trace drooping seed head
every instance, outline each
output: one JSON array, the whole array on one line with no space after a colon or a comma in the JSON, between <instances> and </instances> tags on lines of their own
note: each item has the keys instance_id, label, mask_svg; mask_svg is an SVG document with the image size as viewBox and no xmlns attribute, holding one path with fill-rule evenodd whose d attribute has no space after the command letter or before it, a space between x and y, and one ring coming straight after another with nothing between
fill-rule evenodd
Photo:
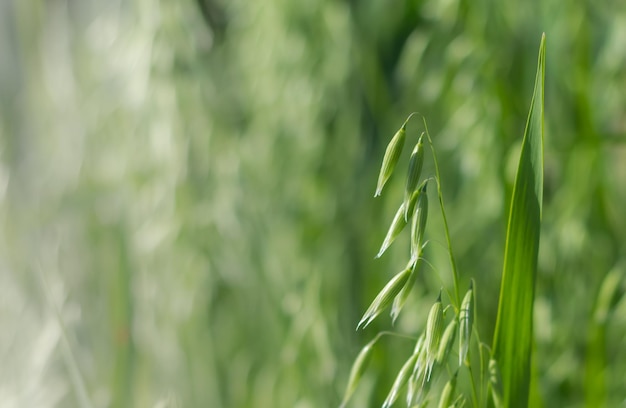
<instances>
[{"instance_id":1,"label":"drooping seed head","mask_svg":"<svg viewBox=\"0 0 626 408\"><path fill-rule=\"evenodd\" d=\"M443 388L438 407L441 408L449 408L453 403L452 399L454 395L457 379L458 370L453 376L446 384Z\"/></svg>"},{"instance_id":2,"label":"drooping seed head","mask_svg":"<svg viewBox=\"0 0 626 408\"><path fill-rule=\"evenodd\" d=\"M408 381L416 362L418 355L414 353L405 363L399 372L388 395L383 404L383 408L387 408L391 407L396 400L401 390Z\"/></svg>"},{"instance_id":3,"label":"drooping seed head","mask_svg":"<svg viewBox=\"0 0 626 408\"><path fill-rule=\"evenodd\" d=\"M427 367L421 367L416 374L416 381L417 385L412 396L411 404L408 404L408 406L412 407L416 405L420 407L425 406L421 404L426 404L427 400L427 396L432 386L433 381L431 381L431 373Z\"/></svg>"},{"instance_id":4,"label":"drooping seed head","mask_svg":"<svg viewBox=\"0 0 626 408\"><path fill-rule=\"evenodd\" d=\"M411 236L411 258L416 259L420 251L420 249L424 240L424 236L428 212L427 181L426 179L422 184L419 193L412 221Z\"/></svg>"},{"instance_id":5,"label":"drooping seed head","mask_svg":"<svg viewBox=\"0 0 626 408\"><path fill-rule=\"evenodd\" d=\"M406 226L407 222L404 217L405 207L406 203L402 203L402 205L398 209L393 219L386 236L376 257L376 258L380 258L386 250L393 242L396 238ZM415 207L419 193L419 191L415 191L408 203L408 207L412 214L412 212Z\"/></svg>"},{"instance_id":6,"label":"drooping seed head","mask_svg":"<svg viewBox=\"0 0 626 408\"><path fill-rule=\"evenodd\" d=\"M441 292L440 292L436 302L431 308L428 316L425 335L425 346L427 362L426 363L427 367L426 380L429 381L433 365L436 359L443 331L443 315L441 297Z\"/></svg>"},{"instance_id":7,"label":"drooping seed head","mask_svg":"<svg viewBox=\"0 0 626 408\"><path fill-rule=\"evenodd\" d=\"M407 393L407 407L413 407L419 404L420 401L428 390L428 386L425 380L426 367L422 364L419 364L419 359L415 366L413 373L409 379Z\"/></svg>"},{"instance_id":8,"label":"drooping seed head","mask_svg":"<svg viewBox=\"0 0 626 408\"><path fill-rule=\"evenodd\" d=\"M418 355L418 359L416 361L410 378L408 383L407 400L407 406L411 407L416 396L419 387L421 387L421 379L426 368L425 363L426 359L425 344L425 333L422 333L419 338L413 351L413 355Z\"/></svg>"},{"instance_id":9,"label":"drooping seed head","mask_svg":"<svg viewBox=\"0 0 626 408\"><path fill-rule=\"evenodd\" d=\"M447 326L443 334L439 348L436 361L440 364L445 363L450 352L451 348L456 336L457 324L457 320L453 319Z\"/></svg>"},{"instance_id":10,"label":"drooping seed head","mask_svg":"<svg viewBox=\"0 0 626 408\"><path fill-rule=\"evenodd\" d=\"M421 258L418 258L413 264L409 278L404 286L398 295L394 299L391 312L392 322L394 324L399 314L410 294L413 288L421 263Z\"/></svg>"},{"instance_id":11,"label":"drooping seed head","mask_svg":"<svg viewBox=\"0 0 626 408\"><path fill-rule=\"evenodd\" d=\"M459 313L459 334L460 338L459 343L459 365L462 365L466 360L471 340L472 328L474 316L473 282L471 282L470 287L463 299Z\"/></svg>"},{"instance_id":12,"label":"drooping seed head","mask_svg":"<svg viewBox=\"0 0 626 408\"><path fill-rule=\"evenodd\" d=\"M424 133L422 133L419 138L419 139L412 152L410 158L408 172L405 187L405 193L404 197L405 209L404 217L407 222L410 213L409 212L409 202L413 193L415 192L422 170L424 159L424 150L422 140Z\"/></svg>"},{"instance_id":13,"label":"drooping seed head","mask_svg":"<svg viewBox=\"0 0 626 408\"><path fill-rule=\"evenodd\" d=\"M385 184L392 174L399 159L406 139L406 126L407 122L405 121L401 128L397 131L387 146L383 159L378 179L375 197L380 196L383 188Z\"/></svg>"},{"instance_id":14,"label":"drooping seed head","mask_svg":"<svg viewBox=\"0 0 626 408\"><path fill-rule=\"evenodd\" d=\"M349 379L346 388L341 406L343 408L346 404L354 392L369 362L373 350L373 346L377 340L377 337L362 348L354 362L351 368Z\"/></svg>"},{"instance_id":15,"label":"drooping seed head","mask_svg":"<svg viewBox=\"0 0 626 408\"><path fill-rule=\"evenodd\" d=\"M408 381L407 389L406 402L407 406L410 407L414 406L413 402L415 398L417 390L419 386L419 380L416 375L411 375Z\"/></svg>"},{"instance_id":16,"label":"drooping seed head","mask_svg":"<svg viewBox=\"0 0 626 408\"><path fill-rule=\"evenodd\" d=\"M402 289L406 283L411 273L412 267L407 267L407 268L395 275L379 293L371 304L358 324L357 330L362 327L364 328L372 322L384 309L390 305L394 298Z\"/></svg>"}]
</instances>

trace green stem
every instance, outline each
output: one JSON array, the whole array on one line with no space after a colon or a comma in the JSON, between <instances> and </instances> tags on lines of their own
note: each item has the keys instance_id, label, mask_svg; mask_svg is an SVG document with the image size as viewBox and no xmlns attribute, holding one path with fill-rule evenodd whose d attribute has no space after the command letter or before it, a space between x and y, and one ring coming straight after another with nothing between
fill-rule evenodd
<instances>
[{"instance_id":1,"label":"green stem","mask_svg":"<svg viewBox=\"0 0 626 408\"><path fill-rule=\"evenodd\" d=\"M443 284L443 280L441 276L437 270L433 265L433 264L424 258L419 257L421 260L430 267L432 271L436 274L442 286L444 291L445 291L448 298L452 299L452 295L448 289Z\"/></svg>"},{"instance_id":2,"label":"green stem","mask_svg":"<svg viewBox=\"0 0 626 408\"><path fill-rule=\"evenodd\" d=\"M453 253L447 219L444 206L440 180L440 175L437 158L430 134L427 125L425 118L423 117L424 124L426 133L432 153L435 167L438 196L443 220L446 239L448 247L448 252L453 275L455 298L455 306L458 310L460 304L459 281L456 263Z\"/></svg>"},{"instance_id":3,"label":"green stem","mask_svg":"<svg viewBox=\"0 0 626 408\"><path fill-rule=\"evenodd\" d=\"M481 344L482 343L478 342L479 357L480 365L480 385L481 383L480 392L480 403L481 401L480 407L483 407L484 400L485 394L484 395L485 387L484 388L485 380L485 373L483 361L484 356L483 355Z\"/></svg>"},{"instance_id":4,"label":"green stem","mask_svg":"<svg viewBox=\"0 0 626 408\"><path fill-rule=\"evenodd\" d=\"M485 371L484 356L482 348L483 343L480 338L478 327L479 320L476 311L477 306L474 300L473 305L472 315L474 316L473 322L472 333L476 340L478 347L480 367L480 378L479 378L481 386L480 389L480 399L481 405L476 406L482 406L485 400L485 391L484 387L485 381ZM478 298L478 288L473 278L471 280L471 286L474 292L474 299ZM469 352L471 354L471 346ZM487 362L487 369L488 367L488 360Z\"/></svg>"},{"instance_id":5,"label":"green stem","mask_svg":"<svg viewBox=\"0 0 626 408\"><path fill-rule=\"evenodd\" d=\"M374 342L378 341L381 337L386 335L389 336L416 341L419 339L415 337L403 334L390 331L384 331L377 333L377 334L372 341L373 342Z\"/></svg>"},{"instance_id":6,"label":"green stem","mask_svg":"<svg viewBox=\"0 0 626 408\"><path fill-rule=\"evenodd\" d=\"M472 399L474 407L479 407L477 394L476 390L476 386L472 369L471 364L469 361L467 364L470 376L472 392Z\"/></svg>"}]
</instances>

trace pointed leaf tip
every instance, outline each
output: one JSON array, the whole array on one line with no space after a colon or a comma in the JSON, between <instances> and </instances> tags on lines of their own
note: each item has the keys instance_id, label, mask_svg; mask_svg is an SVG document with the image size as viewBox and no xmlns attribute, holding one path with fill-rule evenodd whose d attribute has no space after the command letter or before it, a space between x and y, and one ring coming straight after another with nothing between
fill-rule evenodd
<instances>
[{"instance_id":1,"label":"pointed leaf tip","mask_svg":"<svg viewBox=\"0 0 626 408\"><path fill-rule=\"evenodd\" d=\"M533 307L537 269L543 194L544 87L545 65L545 33L540 44L534 88L523 138L519 162L510 207L499 303L493 343L493 358L498 361L502 383L502 405L514 408L527 406L530 386L532 345L533 341Z\"/></svg>"}]
</instances>

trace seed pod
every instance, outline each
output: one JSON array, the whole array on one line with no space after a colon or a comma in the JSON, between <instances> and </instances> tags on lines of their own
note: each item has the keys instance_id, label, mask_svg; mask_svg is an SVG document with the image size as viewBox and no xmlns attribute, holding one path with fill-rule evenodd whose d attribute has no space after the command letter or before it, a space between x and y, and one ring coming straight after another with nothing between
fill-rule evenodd
<instances>
[{"instance_id":1,"label":"seed pod","mask_svg":"<svg viewBox=\"0 0 626 408\"><path fill-rule=\"evenodd\" d=\"M364 328L372 322L386 307L390 305L393 299L401 290L406 283L411 273L412 267L407 267L406 269L400 272L393 277L379 293L367 310L357 326L357 330L362 327Z\"/></svg>"},{"instance_id":2,"label":"seed pod","mask_svg":"<svg viewBox=\"0 0 626 408\"><path fill-rule=\"evenodd\" d=\"M489 362L489 386L493 400L493 404L495 408L501 408L505 406L502 400L502 382L498 364L495 359L491 358Z\"/></svg>"},{"instance_id":3,"label":"seed pod","mask_svg":"<svg viewBox=\"0 0 626 408\"><path fill-rule=\"evenodd\" d=\"M413 264L409 278L404 286L398 295L394 299L391 312L392 323L394 323L410 294L413 287L414 286L421 262L419 257Z\"/></svg>"},{"instance_id":4,"label":"seed pod","mask_svg":"<svg viewBox=\"0 0 626 408\"><path fill-rule=\"evenodd\" d=\"M453 397L456 385L458 370L448 382L447 382L442 391L438 407L441 408L449 408L453 403L452 399Z\"/></svg>"},{"instance_id":5,"label":"seed pod","mask_svg":"<svg viewBox=\"0 0 626 408\"><path fill-rule=\"evenodd\" d=\"M441 297L441 291L435 304L431 307L427 321L425 339L426 361L427 370L426 375L426 381L429 381L433 365L436 359L442 335L443 327L443 317Z\"/></svg>"},{"instance_id":6,"label":"seed pod","mask_svg":"<svg viewBox=\"0 0 626 408\"><path fill-rule=\"evenodd\" d=\"M455 339L457 326L457 320L453 319L448 325L445 330L442 337L437 356L437 363L441 364L445 363Z\"/></svg>"},{"instance_id":7,"label":"seed pod","mask_svg":"<svg viewBox=\"0 0 626 408\"><path fill-rule=\"evenodd\" d=\"M383 404L383 408L387 408L391 407L396 400L402 388L408 381L418 357L418 354L413 354L405 363L399 372L388 395Z\"/></svg>"},{"instance_id":8,"label":"seed pod","mask_svg":"<svg viewBox=\"0 0 626 408\"><path fill-rule=\"evenodd\" d=\"M406 221L408 221L409 211L409 206L408 204L413 193L416 189L422 170L424 159L424 150L422 140L424 133L422 133L419 138L411 154L409 164L408 173L406 181L404 198L405 208L405 212L404 217Z\"/></svg>"},{"instance_id":9,"label":"seed pod","mask_svg":"<svg viewBox=\"0 0 626 408\"><path fill-rule=\"evenodd\" d=\"M405 227L407 223L404 217L405 207L405 203L403 203L398 209L394 217L386 236L376 257L376 258L380 258L386 250ZM415 191L408 203L408 209L410 210L411 214L415 207L419 193L419 191Z\"/></svg>"},{"instance_id":10,"label":"seed pod","mask_svg":"<svg viewBox=\"0 0 626 408\"><path fill-rule=\"evenodd\" d=\"M342 408L344 407L354 392L369 362L373 350L373 346L377 340L377 337L362 348L352 366L348 382L341 407Z\"/></svg>"},{"instance_id":11,"label":"seed pod","mask_svg":"<svg viewBox=\"0 0 626 408\"><path fill-rule=\"evenodd\" d=\"M470 284L470 287L463 299L459 313L459 334L460 338L459 345L459 365L462 365L466 360L466 359L470 344L474 314L473 286L473 280Z\"/></svg>"},{"instance_id":12,"label":"seed pod","mask_svg":"<svg viewBox=\"0 0 626 408\"><path fill-rule=\"evenodd\" d=\"M406 138L406 126L408 119L407 119L399 130L395 134L389 143L386 149L379 175L375 196L376 197L381 195L383 187L393 172L396 165L400 157Z\"/></svg>"},{"instance_id":13,"label":"seed pod","mask_svg":"<svg viewBox=\"0 0 626 408\"><path fill-rule=\"evenodd\" d=\"M417 259L423 240L425 230L428 210L427 184L428 180L425 180L422 184L419 190L419 194L412 221L411 236L411 259Z\"/></svg>"}]
</instances>

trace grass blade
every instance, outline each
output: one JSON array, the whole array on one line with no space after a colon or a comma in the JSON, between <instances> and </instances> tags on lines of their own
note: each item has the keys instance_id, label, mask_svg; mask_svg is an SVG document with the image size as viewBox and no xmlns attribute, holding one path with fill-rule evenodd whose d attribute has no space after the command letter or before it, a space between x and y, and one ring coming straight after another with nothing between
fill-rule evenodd
<instances>
[{"instance_id":1,"label":"grass blade","mask_svg":"<svg viewBox=\"0 0 626 408\"><path fill-rule=\"evenodd\" d=\"M545 34L543 34L540 46L537 71L534 90L523 140L521 154L514 187L508 223L503 273L494 342L494 358L498 361L502 382L504 406L511 407L527 407L530 381L531 350L533 334L533 306L541 221L543 180L543 134L545 55Z\"/></svg>"},{"instance_id":2,"label":"grass blade","mask_svg":"<svg viewBox=\"0 0 626 408\"><path fill-rule=\"evenodd\" d=\"M613 303L618 292L621 281L624 273L621 266L618 266L605 276L597 296L591 321L589 325L586 357L585 366L585 379L584 383L585 391L585 407L598 407L607 406L607 369L609 362L607 359L608 354L606 343L607 333L610 323L609 317Z\"/></svg>"}]
</instances>

